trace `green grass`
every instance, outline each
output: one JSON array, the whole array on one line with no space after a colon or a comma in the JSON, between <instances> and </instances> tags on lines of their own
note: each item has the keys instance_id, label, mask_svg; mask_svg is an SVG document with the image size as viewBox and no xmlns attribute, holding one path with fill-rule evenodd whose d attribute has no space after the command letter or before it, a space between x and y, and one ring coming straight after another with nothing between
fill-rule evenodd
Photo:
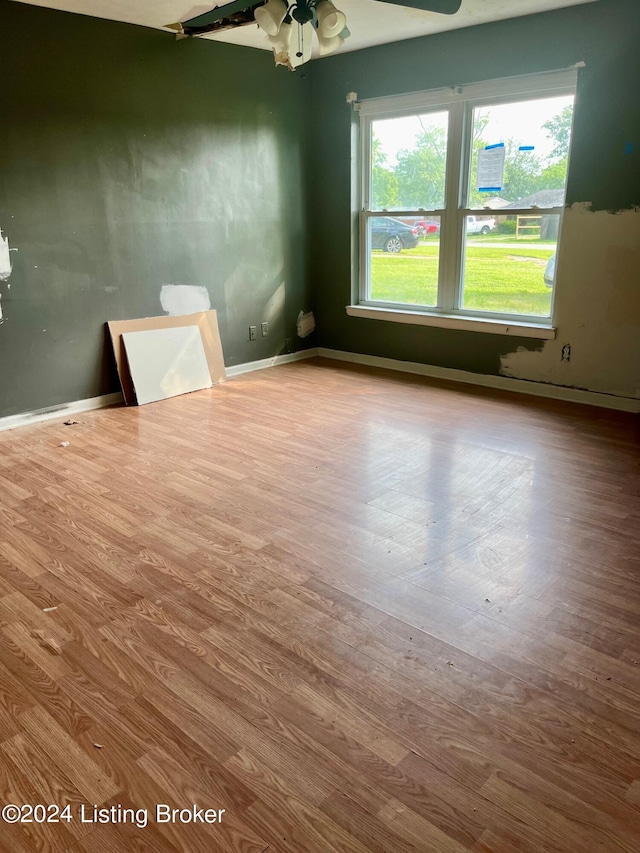
<instances>
[{"instance_id":1,"label":"green grass","mask_svg":"<svg viewBox=\"0 0 640 853\"><path fill-rule=\"evenodd\" d=\"M473 310L549 316L552 290L544 285L543 276L546 263L556 248L553 243L544 248L522 249L467 247L464 289L464 307ZM437 300L438 248L436 244L424 241L418 247L395 255L373 250L371 257L371 300L428 306L434 306Z\"/></svg>"}]
</instances>

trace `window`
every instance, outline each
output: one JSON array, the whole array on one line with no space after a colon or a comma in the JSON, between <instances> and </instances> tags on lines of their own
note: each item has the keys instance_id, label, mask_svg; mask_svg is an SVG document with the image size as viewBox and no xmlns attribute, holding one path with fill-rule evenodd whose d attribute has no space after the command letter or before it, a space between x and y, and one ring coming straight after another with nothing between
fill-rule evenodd
<instances>
[{"instance_id":1,"label":"window","mask_svg":"<svg viewBox=\"0 0 640 853\"><path fill-rule=\"evenodd\" d=\"M576 81L575 72L569 71L391 98L367 100L360 103L363 172L360 244L360 305L468 319L491 319L549 326L552 313L556 254L564 203Z\"/></svg>"}]
</instances>

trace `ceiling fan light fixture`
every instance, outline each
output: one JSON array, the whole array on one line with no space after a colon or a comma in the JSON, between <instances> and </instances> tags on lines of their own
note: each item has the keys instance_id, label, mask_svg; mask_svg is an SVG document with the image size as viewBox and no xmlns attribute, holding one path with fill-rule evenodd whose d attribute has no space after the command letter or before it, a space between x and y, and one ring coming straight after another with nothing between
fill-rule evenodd
<instances>
[{"instance_id":1,"label":"ceiling fan light fixture","mask_svg":"<svg viewBox=\"0 0 640 853\"><path fill-rule=\"evenodd\" d=\"M253 15L258 27L267 34L267 40L273 51L276 66L283 65L292 71L312 58L314 38L318 39L319 55L324 56L332 53L341 47L350 33L346 25L346 16L334 6L331 0L268 0L263 4L254 8Z\"/></svg>"},{"instance_id":2,"label":"ceiling fan light fixture","mask_svg":"<svg viewBox=\"0 0 640 853\"><path fill-rule=\"evenodd\" d=\"M323 37L318 30L319 56L325 56L335 52L344 43L345 39L338 35L327 38Z\"/></svg>"},{"instance_id":3,"label":"ceiling fan light fixture","mask_svg":"<svg viewBox=\"0 0 640 853\"><path fill-rule=\"evenodd\" d=\"M275 65L283 65L293 70L294 69L290 61L290 54L292 43L293 29L293 25L288 23L284 23L280 26L277 36L268 36L268 41L272 48L274 56Z\"/></svg>"},{"instance_id":4,"label":"ceiling fan light fixture","mask_svg":"<svg viewBox=\"0 0 640 853\"><path fill-rule=\"evenodd\" d=\"M284 0L269 0L266 4L255 9L254 14L256 22L260 28L270 36L274 37L278 35L283 21L287 13L287 6Z\"/></svg>"},{"instance_id":5,"label":"ceiling fan light fixture","mask_svg":"<svg viewBox=\"0 0 640 853\"><path fill-rule=\"evenodd\" d=\"M316 6L316 11L318 22L318 32L321 37L325 39L329 39L339 35L344 29L346 25L346 17L343 12L339 11L330 0L321 0Z\"/></svg>"}]
</instances>

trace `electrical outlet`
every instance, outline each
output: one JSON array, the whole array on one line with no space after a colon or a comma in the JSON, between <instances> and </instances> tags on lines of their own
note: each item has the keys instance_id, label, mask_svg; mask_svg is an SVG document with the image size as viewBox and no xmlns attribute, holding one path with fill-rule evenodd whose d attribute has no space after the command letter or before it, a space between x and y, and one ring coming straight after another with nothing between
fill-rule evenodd
<instances>
[{"instance_id":1,"label":"electrical outlet","mask_svg":"<svg viewBox=\"0 0 640 853\"><path fill-rule=\"evenodd\" d=\"M261 333L262 337L264 337L268 336L269 332L268 326L268 322L262 322L261 325Z\"/></svg>"},{"instance_id":2,"label":"electrical outlet","mask_svg":"<svg viewBox=\"0 0 640 853\"><path fill-rule=\"evenodd\" d=\"M257 339L257 327L255 326L250 326L249 329L249 341L256 341Z\"/></svg>"},{"instance_id":3,"label":"electrical outlet","mask_svg":"<svg viewBox=\"0 0 640 853\"><path fill-rule=\"evenodd\" d=\"M571 362L571 344L566 344L562 346L561 357L561 361Z\"/></svg>"}]
</instances>

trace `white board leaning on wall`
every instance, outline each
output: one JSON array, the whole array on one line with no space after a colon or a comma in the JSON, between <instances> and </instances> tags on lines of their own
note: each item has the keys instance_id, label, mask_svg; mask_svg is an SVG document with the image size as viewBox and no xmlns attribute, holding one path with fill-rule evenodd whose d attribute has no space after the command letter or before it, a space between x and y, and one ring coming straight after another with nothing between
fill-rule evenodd
<instances>
[{"instance_id":1,"label":"white board leaning on wall","mask_svg":"<svg viewBox=\"0 0 640 853\"><path fill-rule=\"evenodd\" d=\"M200 330L198 326L179 327L123 333L122 336L138 405L165 399L213 386L203 346Z\"/></svg>"}]
</instances>

